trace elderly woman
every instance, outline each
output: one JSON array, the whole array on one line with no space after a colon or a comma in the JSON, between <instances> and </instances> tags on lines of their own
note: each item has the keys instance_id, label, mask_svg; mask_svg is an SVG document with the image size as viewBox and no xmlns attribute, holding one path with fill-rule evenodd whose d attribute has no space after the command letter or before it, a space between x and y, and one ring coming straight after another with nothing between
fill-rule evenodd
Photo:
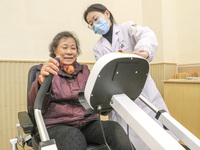
<instances>
[{"instance_id":1,"label":"elderly woman","mask_svg":"<svg viewBox=\"0 0 200 150\"><path fill-rule=\"evenodd\" d=\"M83 150L87 149L87 143L91 143L102 144L104 143L103 135L100 126L100 122L96 114L91 114L84 109L78 100L78 93L84 90L89 74L89 70L86 65L82 65L77 62L77 57L80 53L79 44L78 40L72 33L65 31L67 32L62 32L56 35L50 45L50 54L51 58L46 62L38 67L36 76L37 76L36 80L33 83L30 91L28 95L28 104L30 108L33 108L35 99L39 89L45 77L50 73L54 74L51 86L49 92L46 94L42 110L43 116L50 138L56 140L56 144L59 150ZM127 150L131 149L130 142L126 134L122 128L117 122L111 121L102 121L103 126L108 145L115 150ZM60 57L60 64L52 57Z\"/></svg>"}]
</instances>

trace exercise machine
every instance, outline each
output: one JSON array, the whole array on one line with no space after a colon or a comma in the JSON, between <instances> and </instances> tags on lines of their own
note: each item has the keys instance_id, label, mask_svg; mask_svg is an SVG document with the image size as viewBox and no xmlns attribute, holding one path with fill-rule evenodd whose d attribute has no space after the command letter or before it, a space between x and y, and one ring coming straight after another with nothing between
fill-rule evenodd
<instances>
[{"instance_id":1,"label":"exercise machine","mask_svg":"<svg viewBox=\"0 0 200 150\"><path fill-rule=\"evenodd\" d=\"M196 150L200 149L200 140L196 137L189 131L177 121L168 113L164 110L159 110L146 99L141 93L147 78L149 71L149 64L147 60L139 56L132 54L114 53L110 53L105 55L98 60L93 67L89 76L84 93L81 94L82 104L87 110L93 112L97 112L101 111L102 114L106 114L114 109L127 123L136 133L148 146L150 149L157 150L162 150L166 149L173 150L180 150L185 149L177 141L150 117L138 106L134 102L135 99L139 97L139 99L143 102L151 109L155 112L156 119L158 120L188 147L192 150Z\"/></svg>"}]
</instances>

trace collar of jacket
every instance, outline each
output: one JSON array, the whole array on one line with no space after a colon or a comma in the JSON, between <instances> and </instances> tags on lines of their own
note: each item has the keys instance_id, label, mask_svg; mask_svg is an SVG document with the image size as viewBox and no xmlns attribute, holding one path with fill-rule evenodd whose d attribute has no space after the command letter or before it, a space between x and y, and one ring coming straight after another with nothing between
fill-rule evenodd
<instances>
[{"instance_id":1,"label":"collar of jacket","mask_svg":"<svg viewBox=\"0 0 200 150\"><path fill-rule=\"evenodd\" d=\"M71 78L77 76L77 74L83 70L83 66L81 65L76 61L73 66L74 66L74 72L71 74L69 74L62 70L60 66L59 68L58 75L65 77L67 77Z\"/></svg>"},{"instance_id":2,"label":"collar of jacket","mask_svg":"<svg viewBox=\"0 0 200 150\"><path fill-rule=\"evenodd\" d=\"M102 45L110 49L111 47L113 49L114 48L116 44L119 39L119 36L120 28L118 24L113 24L113 31L112 35L113 33L112 38L112 44L111 46L109 42L108 41L107 39L106 41L106 38L102 36L101 39L101 41Z\"/></svg>"}]
</instances>

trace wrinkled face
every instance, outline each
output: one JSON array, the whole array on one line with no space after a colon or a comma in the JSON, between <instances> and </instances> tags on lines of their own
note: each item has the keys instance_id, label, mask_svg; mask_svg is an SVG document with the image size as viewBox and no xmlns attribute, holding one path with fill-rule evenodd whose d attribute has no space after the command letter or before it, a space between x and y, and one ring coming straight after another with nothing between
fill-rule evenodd
<instances>
[{"instance_id":1,"label":"wrinkled face","mask_svg":"<svg viewBox=\"0 0 200 150\"><path fill-rule=\"evenodd\" d=\"M72 64L76 61L77 55L77 50L76 43L74 39L75 38L69 37L68 38L66 37L64 38L63 38L60 40L58 45L55 51L56 56L60 55L60 62L64 64L64 65L68 65Z\"/></svg>"}]
</instances>

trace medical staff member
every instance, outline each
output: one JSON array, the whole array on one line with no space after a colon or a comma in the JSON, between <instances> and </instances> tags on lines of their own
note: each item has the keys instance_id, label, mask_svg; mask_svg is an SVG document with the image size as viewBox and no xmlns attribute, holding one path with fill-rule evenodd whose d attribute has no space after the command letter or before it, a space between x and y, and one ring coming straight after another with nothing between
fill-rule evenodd
<instances>
[{"instance_id":1,"label":"medical staff member","mask_svg":"<svg viewBox=\"0 0 200 150\"><path fill-rule=\"evenodd\" d=\"M88 27L93 30L95 34L99 34L102 35L95 45L93 49L96 60L97 60L102 56L106 54L120 51L124 52L131 53L142 56L150 62L152 61L157 49L158 45L157 41L156 36L152 30L148 27L143 27L134 23L130 21L119 25L115 23L114 19L111 12L102 4L93 4L87 8L84 13L84 20L88 23ZM159 109L163 109L168 111L167 107L156 86L153 80L149 74L143 90L142 95L148 99L151 103ZM135 147L137 149L141 150L145 150L149 149L147 145L140 139L131 128L129 132L130 139ZM113 110L109 116L109 119L119 122L126 132L127 129L127 125L125 121ZM144 110L148 114L155 120L158 121L154 118L156 114L151 110L142 102L138 99L134 102L136 102L140 108Z\"/></svg>"}]
</instances>

